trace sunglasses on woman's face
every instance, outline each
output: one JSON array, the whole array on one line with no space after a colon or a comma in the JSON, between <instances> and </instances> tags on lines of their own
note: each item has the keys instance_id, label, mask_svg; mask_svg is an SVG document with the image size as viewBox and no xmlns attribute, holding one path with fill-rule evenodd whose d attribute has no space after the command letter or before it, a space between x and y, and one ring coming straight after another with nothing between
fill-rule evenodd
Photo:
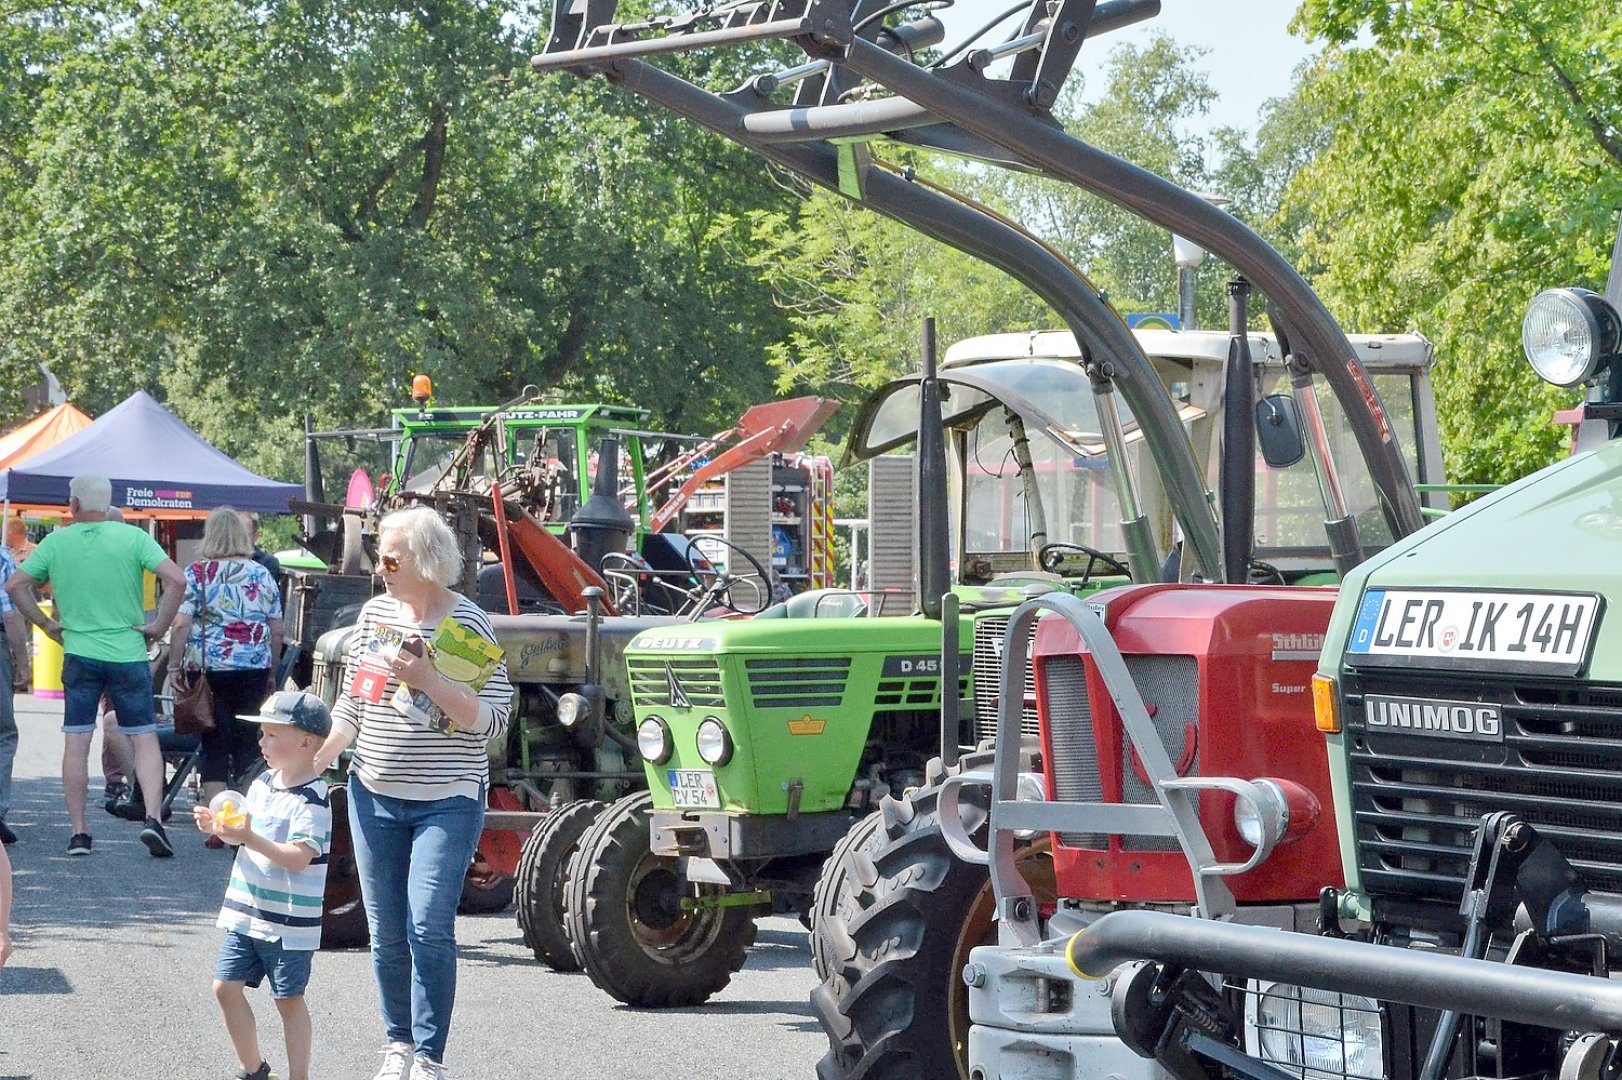
<instances>
[{"instance_id":1,"label":"sunglasses on woman's face","mask_svg":"<svg viewBox=\"0 0 1622 1080\"><path fill-rule=\"evenodd\" d=\"M398 556L392 555L382 555L379 560L382 567L385 571L392 573L397 573L400 569L400 560Z\"/></svg>"}]
</instances>

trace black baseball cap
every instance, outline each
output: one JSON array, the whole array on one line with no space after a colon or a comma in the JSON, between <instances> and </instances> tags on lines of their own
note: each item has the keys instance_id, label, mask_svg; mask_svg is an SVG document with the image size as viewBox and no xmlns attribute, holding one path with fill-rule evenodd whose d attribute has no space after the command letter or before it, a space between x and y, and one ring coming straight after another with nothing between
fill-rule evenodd
<instances>
[{"instance_id":1,"label":"black baseball cap","mask_svg":"<svg viewBox=\"0 0 1622 1080\"><path fill-rule=\"evenodd\" d=\"M331 719L328 707L318 696L302 691L279 691L266 698L258 715L241 715L239 719L265 724L279 724L293 727L301 731L323 738L327 737L331 730Z\"/></svg>"}]
</instances>

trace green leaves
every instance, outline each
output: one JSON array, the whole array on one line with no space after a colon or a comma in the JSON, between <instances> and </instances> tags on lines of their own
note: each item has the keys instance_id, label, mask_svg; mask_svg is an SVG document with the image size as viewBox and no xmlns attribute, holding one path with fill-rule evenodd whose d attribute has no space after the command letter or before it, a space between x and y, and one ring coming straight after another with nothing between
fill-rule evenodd
<instances>
[{"instance_id":1,"label":"green leaves","mask_svg":"<svg viewBox=\"0 0 1622 1080\"><path fill-rule=\"evenodd\" d=\"M130 7L83 1L5 15L0 22L0 394L13 405L44 359L83 408L103 410L139 386L155 392L225 450L274 475L296 475L303 414L331 428L371 424L404 399L413 372L432 372L442 401L503 401L527 381L580 397L631 400L654 409L661 423L704 430L723 426L770 389L764 350L782 331L767 288L723 250L719 211L786 203L758 161L605 85L528 72L539 8L463 0L407 8L382 0L158 1Z\"/></svg>"},{"instance_id":2,"label":"green leaves","mask_svg":"<svg viewBox=\"0 0 1622 1080\"><path fill-rule=\"evenodd\" d=\"M1306 80L1301 97L1322 115L1330 137L1290 186L1285 213L1300 225L1303 258L1323 270L1316 282L1345 327L1373 331L1417 329L1436 339L1440 361L1436 378L1450 478L1465 482L1503 482L1546 463L1563 450L1567 431L1552 424L1552 412L1576 398L1539 382L1518 354L1519 321L1531 296L1543 288L1569 283L1602 289L1622 196L1622 159L1613 152L1619 119L1614 73L1622 52L1612 5L1582 0L1498 6L1415 1L1397 5L1325 2L1306 4L1301 20L1308 29L1345 47L1330 49Z\"/></svg>"}]
</instances>

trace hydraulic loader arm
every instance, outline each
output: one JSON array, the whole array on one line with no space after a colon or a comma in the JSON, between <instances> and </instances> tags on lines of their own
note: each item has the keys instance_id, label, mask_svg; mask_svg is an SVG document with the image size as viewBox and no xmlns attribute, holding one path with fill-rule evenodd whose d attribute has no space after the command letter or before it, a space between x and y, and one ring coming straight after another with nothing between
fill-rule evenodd
<instances>
[{"instance_id":1,"label":"hydraulic loader arm","mask_svg":"<svg viewBox=\"0 0 1622 1080\"><path fill-rule=\"evenodd\" d=\"M586 0L556 9L548 51L532 61L537 69L568 68L582 74L599 72L779 161L772 151L837 144L837 190L866 204L873 173L865 142L881 137L1036 171L1101 195L1208 248L1266 293L1279 320L1278 331L1297 343L1293 362L1324 377L1335 393L1370 472L1393 535L1406 536L1424 523L1395 433L1367 373L1326 308L1289 263L1246 226L1192 192L1065 134L1049 112L1086 36L1158 13L1157 0L1060 0L1053 4L1034 0L1019 35L989 48L957 47L928 69L911 61L912 51L882 39L875 23L888 9L866 0L785 0L727 5L688 15L611 26L612 0ZM692 88L709 103L679 104L641 57L765 38L791 39L811 57L807 65L757 76L725 96ZM1016 59L1009 79L990 79L984 73L997 59ZM791 82L798 85L793 106L771 102L770 95ZM937 239L939 230L908 220ZM733 104L732 116L713 106Z\"/></svg>"}]
</instances>

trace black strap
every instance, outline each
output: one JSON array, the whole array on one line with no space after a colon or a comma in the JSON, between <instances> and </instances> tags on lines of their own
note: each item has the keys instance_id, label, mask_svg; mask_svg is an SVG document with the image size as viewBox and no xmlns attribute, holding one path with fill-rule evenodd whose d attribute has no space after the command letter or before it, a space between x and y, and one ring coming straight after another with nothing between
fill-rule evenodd
<instances>
[{"instance_id":1,"label":"black strap","mask_svg":"<svg viewBox=\"0 0 1622 1080\"><path fill-rule=\"evenodd\" d=\"M206 616L206 594L203 587L203 571L199 569L197 574L198 606L197 617L195 621L198 629L198 640L200 673L206 677L206 631L204 627ZM200 568L204 565L201 560L192 564L194 568Z\"/></svg>"}]
</instances>

